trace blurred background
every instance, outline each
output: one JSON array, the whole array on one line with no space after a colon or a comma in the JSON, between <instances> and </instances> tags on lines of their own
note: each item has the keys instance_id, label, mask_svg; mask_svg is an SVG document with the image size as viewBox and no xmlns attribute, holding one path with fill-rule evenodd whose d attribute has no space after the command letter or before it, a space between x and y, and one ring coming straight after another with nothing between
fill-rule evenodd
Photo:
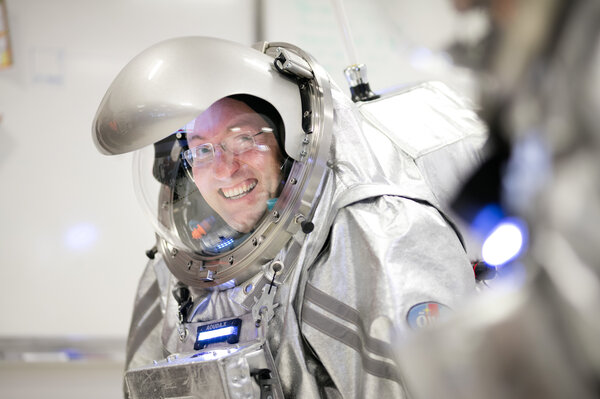
<instances>
[{"instance_id":1,"label":"blurred background","mask_svg":"<svg viewBox=\"0 0 600 399\"><path fill-rule=\"evenodd\" d=\"M132 184L130 155L110 157L100 155L92 144L91 125L95 111L113 78L132 57L150 45L172 37L192 35L214 36L249 44L262 40L291 42L313 54L343 90L349 93L342 71L350 64L331 2L317 0L7 0L0 0L0 180L2 184L0 203L0 398L97 398L120 397L125 342L137 281L147 260L144 252L154 245L153 229L137 204ZM448 0L344 0L359 63L367 64L371 88L378 93L427 80L440 80L467 97L475 99L475 83L471 71L452 65L444 50L459 37L466 41L479 37L486 28L485 18L476 11L458 15Z\"/></svg>"}]
</instances>

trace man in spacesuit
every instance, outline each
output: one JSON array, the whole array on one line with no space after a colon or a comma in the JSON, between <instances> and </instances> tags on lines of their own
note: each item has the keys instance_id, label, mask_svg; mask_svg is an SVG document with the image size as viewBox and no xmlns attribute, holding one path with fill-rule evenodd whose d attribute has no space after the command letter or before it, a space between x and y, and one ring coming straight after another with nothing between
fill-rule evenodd
<instances>
[{"instance_id":1,"label":"man in spacesuit","mask_svg":"<svg viewBox=\"0 0 600 399\"><path fill-rule=\"evenodd\" d=\"M254 49L219 39L197 37L167 40L139 54L119 74L104 97L94 121L94 139L101 152L112 154L135 151L136 188L143 207L152 215L158 243L139 285L127 348L126 395L133 398L164 397L286 397L315 398L404 397L404 389L394 359L394 347L410 330L424 327L455 308L474 290L475 280L459 235L443 210L439 193L430 187L425 158L435 150L452 145L424 144L413 153L399 145L394 135L402 126L376 125L332 84L328 76L309 54L289 44L262 44ZM458 103L431 85L400 93L414 105L431 96L452 105L433 131L454 126L465 137L481 127L473 120L451 115ZM427 117L408 109L395 111L399 119ZM465 148L451 147L457 159L474 158Z\"/></svg>"}]
</instances>

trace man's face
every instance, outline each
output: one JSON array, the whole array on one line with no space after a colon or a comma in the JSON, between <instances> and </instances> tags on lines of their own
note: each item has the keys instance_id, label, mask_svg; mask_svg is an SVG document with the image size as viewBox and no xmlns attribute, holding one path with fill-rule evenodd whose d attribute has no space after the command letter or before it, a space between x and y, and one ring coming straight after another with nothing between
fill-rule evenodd
<instances>
[{"instance_id":1,"label":"man's face","mask_svg":"<svg viewBox=\"0 0 600 399\"><path fill-rule=\"evenodd\" d=\"M241 101L225 98L216 102L187 127L189 149L210 142L214 148L214 159L206 165L192 167L194 181L204 199L230 226L240 232L249 232L257 223L267 208L267 200L276 196L280 185L282 156L273 133L264 133L254 136L256 147L237 155L223 149L219 144L227 138L244 133L256 134L269 125L262 117Z\"/></svg>"}]
</instances>

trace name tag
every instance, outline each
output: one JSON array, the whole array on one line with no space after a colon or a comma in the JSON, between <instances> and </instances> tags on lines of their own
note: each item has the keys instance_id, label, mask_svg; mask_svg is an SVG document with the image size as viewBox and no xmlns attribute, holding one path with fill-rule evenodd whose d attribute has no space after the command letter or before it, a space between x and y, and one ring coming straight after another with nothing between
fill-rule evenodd
<instances>
[{"instance_id":1,"label":"name tag","mask_svg":"<svg viewBox=\"0 0 600 399\"><path fill-rule=\"evenodd\" d=\"M233 344L238 343L241 329L241 324L242 320L238 318L235 319L227 320L200 326L197 329L197 333L196 340L194 344L194 349L199 350L205 348L207 345L220 342L226 342L229 344Z\"/></svg>"}]
</instances>

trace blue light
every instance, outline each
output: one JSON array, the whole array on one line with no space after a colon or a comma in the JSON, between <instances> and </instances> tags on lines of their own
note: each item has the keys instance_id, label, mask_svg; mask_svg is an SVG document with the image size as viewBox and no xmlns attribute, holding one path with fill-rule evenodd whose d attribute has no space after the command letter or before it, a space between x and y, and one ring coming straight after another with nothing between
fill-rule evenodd
<instances>
[{"instance_id":1,"label":"blue light","mask_svg":"<svg viewBox=\"0 0 600 399\"><path fill-rule=\"evenodd\" d=\"M501 207L497 204L488 204L478 212L471 222L471 229L475 232L481 237L487 237L493 229L497 227L499 223L503 220L505 216L503 211Z\"/></svg>"},{"instance_id":2,"label":"blue light","mask_svg":"<svg viewBox=\"0 0 600 399\"><path fill-rule=\"evenodd\" d=\"M212 339L217 338L233 335L237 333L237 327L231 326L223 328L207 331L203 331L199 332L197 337L197 341L204 341Z\"/></svg>"},{"instance_id":3,"label":"blue light","mask_svg":"<svg viewBox=\"0 0 600 399\"><path fill-rule=\"evenodd\" d=\"M199 350L209 345L221 342L226 342L229 344L234 344L239 342L239 337L241 325L241 318L221 321L205 325L199 326L197 330L196 342L194 344L194 349Z\"/></svg>"},{"instance_id":4,"label":"blue light","mask_svg":"<svg viewBox=\"0 0 600 399\"><path fill-rule=\"evenodd\" d=\"M63 351L63 353L65 353L69 360L80 360L84 358L85 356L81 351L73 348L68 348Z\"/></svg>"},{"instance_id":5,"label":"blue light","mask_svg":"<svg viewBox=\"0 0 600 399\"><path fill-rule=\"evenodd\" d=\"M217 249L220 250L227 247L231 245L234 241L232 238L227 238L229 239L224 239L221 243L217 244Z\"/></svg>"},{"instance_id":6,"label":"blue light","mask_svg":"<svg viewBox=\"0 0 600 399\"><path fill-rule=\"evenodd\" d=\"M521 254L527 243L527 237L526 226L520 219L514 218L506 218L501 221L486 238L482 247L482 255L485 262L491 265L496 266L502 265L514 259Z\"/></svg>"}]
</instances>

